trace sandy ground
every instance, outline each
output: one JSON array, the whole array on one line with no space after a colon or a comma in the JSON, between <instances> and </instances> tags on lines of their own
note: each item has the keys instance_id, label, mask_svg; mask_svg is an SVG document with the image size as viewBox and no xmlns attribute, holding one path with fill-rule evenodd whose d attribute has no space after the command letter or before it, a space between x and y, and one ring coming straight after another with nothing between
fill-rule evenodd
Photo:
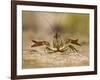
<instances>
[{"instance_id":1,"label":"sandy ground","mask_svg":"<svg viewBox=\"0 0 100 80\"><path fill-rule=\"evenodd\" d=\"M45 53L44 50L44 45L43 47L33 48L29 47L32 45L31 39L32 41L33 37L28 37L30 36L26 33L24 33L23 38L23 56L22 63L23 61L22 66L23 69L34 68L40 68L55 67L64 67L79 66L88 66L89 64L89 58L88 54L89 56L88 44L82 45L82 46L77 49L79 49L79 53L69 53L71 54L66 53L62 53L58 52L49 54L50 53ZM87 40L85 39L83 39L82 37L81 41L83 40ZM32 51L33 50L35 51Z\"/></svg>"}]
</instances>

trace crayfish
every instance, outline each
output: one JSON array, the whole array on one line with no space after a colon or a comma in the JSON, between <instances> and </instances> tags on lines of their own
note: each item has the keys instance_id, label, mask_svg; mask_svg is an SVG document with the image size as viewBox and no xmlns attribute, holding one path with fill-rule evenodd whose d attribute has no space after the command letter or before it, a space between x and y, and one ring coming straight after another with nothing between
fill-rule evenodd
<instances>
[{"instance_id":1,"label":"crayfish","mask_svg":"<svg viewBox=\"0 0 100 80\"><path fill-rule=\"evenodd\" d=\"M37 41L33 40L31 41L35 44L31 45L32 49L34 47L44 46L44 51L47 53L58 53L56 52L64 53L68 53L66 52L73 53L77 53L80 51L74 47L76 46L80 46L82 45L78 42L79 40L78 39L72 40L74 39L69 39L65 40L65 42L62 41L60 37L61 37L61 35L57 33L56 33L53 38L54 38L53 43L52 41L53 46L52 49L50 43L46 41Z\"/></svg>"}]
</instances>

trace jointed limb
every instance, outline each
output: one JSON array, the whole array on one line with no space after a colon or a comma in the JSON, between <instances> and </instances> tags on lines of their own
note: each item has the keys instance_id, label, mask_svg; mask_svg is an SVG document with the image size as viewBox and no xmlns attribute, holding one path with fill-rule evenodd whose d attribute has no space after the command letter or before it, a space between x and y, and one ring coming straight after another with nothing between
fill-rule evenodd
<instances>
[{"instance_id":1,"label":"jointed limb","mask_svg":"<svg viewBox=\"0 0 100 80\"><path fill-rule=\"evenodd\" d=\"M78 53L79 52L74 46L70 45L68 46L73 52L77 52Z\"/></svg>"}]
</instances>

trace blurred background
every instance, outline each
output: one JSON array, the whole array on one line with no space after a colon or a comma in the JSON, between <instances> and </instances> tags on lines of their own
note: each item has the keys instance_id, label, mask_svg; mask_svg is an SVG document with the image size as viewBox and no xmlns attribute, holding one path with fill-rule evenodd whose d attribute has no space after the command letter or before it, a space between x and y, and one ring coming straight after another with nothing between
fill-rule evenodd
<instances>
[{"instance_id":1,"label":"blurred background","mask_svg":"<svg viewBox=\"0 0 100 80\"><path fill-rule=\"evenodd\" d=\"M48 28L50 31L49 27L54 27L57 23L62 29L63 27L66 31L66 33L73 34L80 34L86 36L88 36L89 28L89 14L85 14L73 13L59 13L43 12L36 12L28 11L24 11L22 12L23 18L22 16L23 20L22 19L23 23L23 31L27 31L30 30L34 32L35 31L39 30L41 28Z\"/></svg>"}]
</instances>

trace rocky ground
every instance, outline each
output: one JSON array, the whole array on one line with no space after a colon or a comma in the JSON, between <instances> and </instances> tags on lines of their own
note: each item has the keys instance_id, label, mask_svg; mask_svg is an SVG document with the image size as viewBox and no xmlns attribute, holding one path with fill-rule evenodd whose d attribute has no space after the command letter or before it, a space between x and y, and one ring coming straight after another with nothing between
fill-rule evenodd
<instances>
[{"instance_id":1,"label":"rocky ground","mask_svg":"<svg viewBox=\"0 0 100 80\"><path fill-rule=\"evenodd\" d=\"M79 51L81 52L77 53L65 53L67 54L58 52L54 53L45 53L41 48L41 52L39 48L40 53L39 51L38 53L35 48L35 50L29 50L23 51L23 68L38 68L53 67L63 67L78 66L85 66L89 65L89 59L88 54L87 56L85 49L86 51L86 47L83 47L85 48ZM82 50L84 50L84 53L81 53Z\"/></svg>"}]
</instances>

